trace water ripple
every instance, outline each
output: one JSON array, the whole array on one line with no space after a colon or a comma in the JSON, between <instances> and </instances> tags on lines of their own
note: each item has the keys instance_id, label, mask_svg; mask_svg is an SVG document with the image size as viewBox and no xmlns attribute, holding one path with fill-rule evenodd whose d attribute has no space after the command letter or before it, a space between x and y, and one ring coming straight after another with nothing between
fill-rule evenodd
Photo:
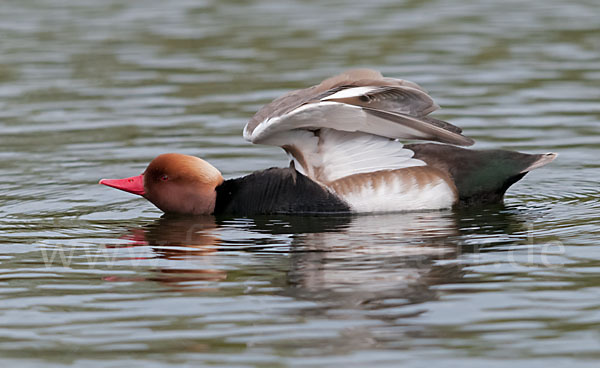
<instances>
[{"instance_id":1,"label":"water ripple","mask_svg":"<svg viewBox=\"0 0 600 368\"><path fill-rule=\"evenodd\" d=\"M0 210L0 351L5 363L53 366L163 366L187 364L226 366L382 366L434 364L464 366L539 365L595 366L599 352L597 335L600 252L596 244L600 233L599 98L600 60L596 6L589 1L433 1L308 2L299 0L240 2L181 0L162 2L151 1L31 0L3 3L0 15ZM466 134L478 140L475 149L501 148L533 152L559 152L556 163L529 174L509 191L505 205L434 213L375 216L235 218L169 218L143 200L97 186L98 178L136 175L160 152L178 152L205 157L229 178L272 166L288 165L279 149L248 145L241 137L241 128L258 108L286 91L307 86L341 70L361 66L375 67L390 76L407 78L422 84L444 108L435 115L463 127Z\"/></svg>"}]
</instances>

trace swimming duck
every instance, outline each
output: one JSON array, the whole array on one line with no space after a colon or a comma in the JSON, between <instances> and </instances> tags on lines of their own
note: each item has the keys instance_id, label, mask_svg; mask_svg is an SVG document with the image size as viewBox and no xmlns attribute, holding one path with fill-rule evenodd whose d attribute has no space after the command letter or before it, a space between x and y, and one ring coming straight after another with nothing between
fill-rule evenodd
<instances>
[{"instance_id":1,"label":"swimming duck","mask_svg":"<svg viewBox=\"0 0 600 368\"><path fill-rule=\"evenodd\" d=\"M556 153L530 154L501 150L471 150L457 146L471 146L475 141L463 135L461 128L428 115L439 107L419 85L406 80L383 77L378 71L357 68L327 79L315 86L287 93L261 108L247 124L243 132L244 138L252 143L280 146L290 158L290 168L269 168L240 178L225 180L217 169L200 158L174 153L163 154L155 158L141 175L123 179L103 179L99 183L145 197L165 213L194 214L225 214L240 215L286 213L336 213L345 212L362 213L433 210L471 204L501 202L508 188L530 171L550 163L557 157ZM428 141L438 143L402 144L405 140Z\"/></svg>"}]
</instances>

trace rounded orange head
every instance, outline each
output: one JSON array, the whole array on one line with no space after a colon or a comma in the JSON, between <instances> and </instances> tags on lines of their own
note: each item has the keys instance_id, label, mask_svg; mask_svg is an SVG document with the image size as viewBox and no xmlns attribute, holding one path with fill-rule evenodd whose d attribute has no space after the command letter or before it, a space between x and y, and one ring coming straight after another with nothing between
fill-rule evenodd
<instances>
[{"instance_id":1,"label":"rounded orange head","mask_svg":"<svg viewBox=\"0 0 600 368\"><path fill-rule=\"evenodd\" d=\"M223 178L220 172L206 161L196 157L174 153L166 153L158 156L149 164L144 173L138 176L122 179L102 179L99 183L115 188L143 196L164 212L169 213L189 214L196 215L209 214L213 212L216 200L216 193L215 188L223 182Z\"/></svg>"}]
</instances>

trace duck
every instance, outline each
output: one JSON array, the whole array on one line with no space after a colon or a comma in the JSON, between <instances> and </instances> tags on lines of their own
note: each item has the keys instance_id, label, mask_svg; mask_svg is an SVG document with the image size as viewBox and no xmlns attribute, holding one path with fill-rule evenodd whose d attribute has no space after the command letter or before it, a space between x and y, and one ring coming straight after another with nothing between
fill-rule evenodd
<instances>
[{"instance_id":1,"label":"duck","mask_svg":"<svg viewBox=\"0 0 600 368\"><path fill-rule=\"evenodd\" d=\"M463 148L474 144L474 140L462 134L462 128L430 116L439 107L425 90L415 82L383 76L380 72L369 69L354 69L329 78L314 86L289 92L262 107L243 128L243 137L251 143L281 147L290 159L290 167L261 170L239 178L225 179L217 168L197 157L175 153L162 154L153 159L142 174L124 179L101 179L101 184L144 197L164 212L188 215L238 215L372 213L440 210L460 206L468 206L502 202L507 189L531 171L548 164L558 157L556 153L532 154L503 150L479 150Z\"/></svg>"}]
</instances>

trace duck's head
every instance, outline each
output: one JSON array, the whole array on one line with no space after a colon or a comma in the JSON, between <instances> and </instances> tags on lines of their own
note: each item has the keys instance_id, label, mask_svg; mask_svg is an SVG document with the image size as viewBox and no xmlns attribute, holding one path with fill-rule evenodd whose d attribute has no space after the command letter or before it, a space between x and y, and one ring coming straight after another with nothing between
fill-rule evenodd
<instances>
[{"instance_id":1,"label":"duck's head","mask_svg":"<svg viewBox=\"0 0 600 368\"><path fill-rule=\"evenodd\" d=\"M223 182L223 178L220 172L208 162L196 157L174 153L166 153L155 158L141 175L123 179L100 179L101 184L142 196L151 202L165 213L173 213L199 215L212 213L214 209L216 200L216 193L215 188Z\"/></svg>"}]
</instances>

